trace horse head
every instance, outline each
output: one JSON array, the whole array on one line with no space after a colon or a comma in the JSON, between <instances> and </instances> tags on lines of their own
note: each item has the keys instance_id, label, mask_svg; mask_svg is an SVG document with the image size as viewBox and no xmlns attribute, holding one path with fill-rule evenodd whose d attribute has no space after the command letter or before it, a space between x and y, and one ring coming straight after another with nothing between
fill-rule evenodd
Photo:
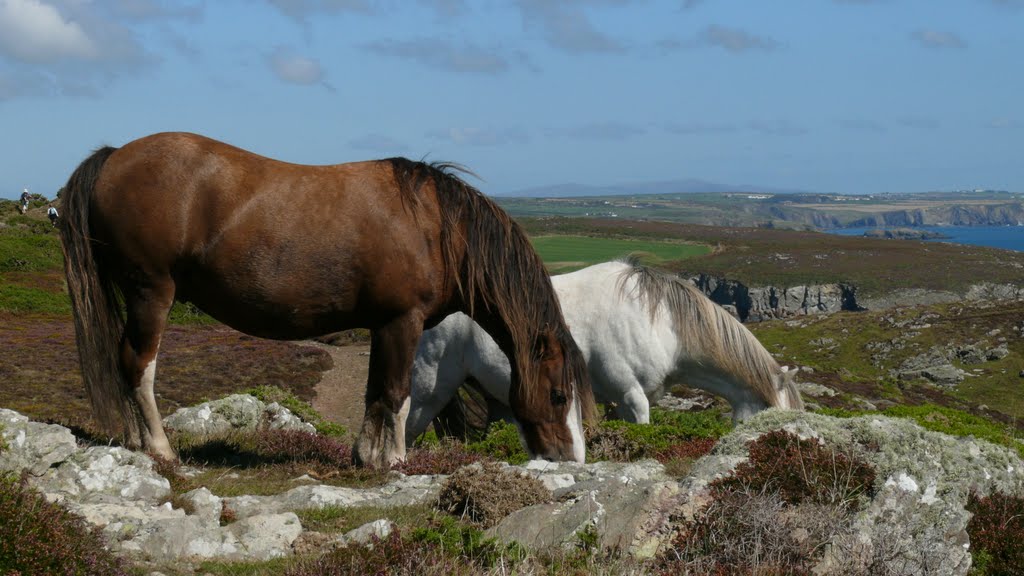
<instances>
[{"instance_id":1,"label":"horse head","mask_svg":"<svg viewBox=\"0 0 1024 576\"><path fill-rule=\"evenodd\" d=\"M795 367L791 369L787 366L781 366L780 371L772 376L772 381L777 392L777 407L798 410L803 410L803 403L795 381L795 377L800 367Z\"/></svg>"},{"instance_id":2,"label":"horse head","mask_svg":"<svg viewBox=\"0 0 1024 576\"><path fill-rule=\"evenodd\" d=\"M510 397L522 439L531 457L553 461L570 460L583 463L585 456L583 417L586 403L584 383L579 380L580 371L567 366L567 359L563 345L552 331L546 331L535 340L533 357L538 364L537 381L533 387L522 386L514 373Z\"/></svg>"}]
</instances>

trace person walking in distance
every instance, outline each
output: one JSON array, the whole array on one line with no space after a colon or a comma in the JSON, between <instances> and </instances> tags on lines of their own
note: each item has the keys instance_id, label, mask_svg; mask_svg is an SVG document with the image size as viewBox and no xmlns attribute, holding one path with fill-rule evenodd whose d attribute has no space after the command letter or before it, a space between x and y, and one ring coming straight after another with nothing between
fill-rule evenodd
<instances>
[{"instance_id":1,"label":"person walking in distance","mask_svg":"<svg viewBox=\"0 0 1024 576\"><path fill-rule=\"evenodd\" d=\"M20 209L21 214L27 213L30 196L29 192L27 188L25 188L22 193L20 197L21 204Z\"/></svg>"}]
</instances>

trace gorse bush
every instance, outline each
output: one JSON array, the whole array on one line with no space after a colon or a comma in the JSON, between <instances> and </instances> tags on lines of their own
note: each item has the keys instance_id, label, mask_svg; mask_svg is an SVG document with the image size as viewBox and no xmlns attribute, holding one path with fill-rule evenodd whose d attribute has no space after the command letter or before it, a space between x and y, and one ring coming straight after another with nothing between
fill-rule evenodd
<instances>
[{"instance_id":1,"label":"gorse bush","mask_svg":"<svg viewBox=\"0 0 1024 576\"><path fill-rule=\"evenodd\" d=\"M40 494L28 487L24 480L19 480L9 475L0 475L0 574L11 575L102 576L128 574L123 563L108 551L98 530L88 527L82 518L47 500Z\"/></svg>"},{"instance_id":2,"label":"gorse bush","mask_svg":"<svg viewBox=\"0 0 1024 576\"><path fill-rule=\"evenodd\" d=\"M969 496L967 508L973 515L967 526L967 531L970 538L972 557L975 562L971 573L980 576L991 576L1007 574L1024 574L1024 512L1024 498L996 492L988 497L981 497L972 492Z\"/></svg>"}]
</instances>

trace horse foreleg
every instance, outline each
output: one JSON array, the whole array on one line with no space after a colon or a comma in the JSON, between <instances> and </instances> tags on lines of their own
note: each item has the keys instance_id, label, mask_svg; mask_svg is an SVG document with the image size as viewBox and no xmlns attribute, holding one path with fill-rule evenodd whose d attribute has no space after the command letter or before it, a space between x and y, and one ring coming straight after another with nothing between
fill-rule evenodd
<instances>
[{"instance_id":1,"label":"horse foreleg","mask_svg":"<svg viewBox=\"0 0 1024 576\"><path fill-rule=\"evenodd\" d=\"M405 426L410 407L409 395L411 370L417 344L422 331L423 319L417 314L408 314L372 331L371 339L370 369L367 383L364 421L353 451L353 458L356 463L381 468L385 468L405 458L406 450Z\"/></svg>"},{"instance_id":2,"label":"horse foreleg","mask_svg":"<svg viewBox=\"0 0 1024 576\"><path fill-rule=\"evenodd\" d=\"M147 290L139 294L130 295L127 299L128 312L121 352L122 371L126 379L128 404L132 407L126 417L135 416L135 422L128 420L129 436L133 435L133 429L141 432L141 447L161 457L172 460L176 458L165 433L154 395L154 386L157 356L168 313L173 301L173 287Z\"/></svg>"},{"instance_id":3,"label":"horse foreleg","mask_svg":"<svg viewBox=\"0 0 1024 576\"><path fill-rule=\"evenodd\" d=\"M616 412L624 421L640 424L648 424L650 419L649 400L638 383L632 387L623 395L622 402L616 408Z\"/></svg>"}]
</instances>

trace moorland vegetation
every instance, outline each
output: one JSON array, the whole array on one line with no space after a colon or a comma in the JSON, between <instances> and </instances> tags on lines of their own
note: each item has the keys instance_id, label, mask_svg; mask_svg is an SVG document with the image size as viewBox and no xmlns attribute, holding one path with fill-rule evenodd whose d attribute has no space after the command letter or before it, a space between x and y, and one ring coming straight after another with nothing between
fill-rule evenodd
<instances>
[{"instance_id":1,"label":"moorland vegetation","mask_svg":"<svg viewBox=\"0 0 1024 576\"><path fill-rule=\"evenodd\" d=\"M667 573L696 569L717 573L807 573L820 552L811 541L792 542L785 532L765 532L776 541L773 555L757 566L735 553L751 543L750 531L731 521L755 499L763 505L818 511L823 504L858 507L877 483L865 463L783 436L768 436L751 450L751 462L715 486L717 504L681 531L672 553L642 562L612 555L595 545L596 536L581 531L576 546L555 554L534 552L486 538L482 530L492 507L504 515L508 502L468 504L480 479L463 477L444 506L414 506L386 512L400 528L371 548L355 547L264 562L204 563L193 568L212 574L416 573L421 574L478 574L508 572L566 574L636 572ZM910 419L931 430L983 439L1024 453L1024 403L1018 391L1024 380L1024 303L977 301L854 312L777 320L748 326L781 363L800 366L810 409L839 417L879 414ZM158 402L162 413L240 391L283 404L317 426L317 434L262 430L210 439L176 435L171 439L191 472L165 461L160 468L171 481L174 498L200 485L219 495L278 494L300 473L337 485L370 486L386 482L387 474L351 467L350 434L310 408L316 382L333 361L322 349L249 337L225 328L190 306L176 305L163 346ZM700 248L681 253L655 254L651 261L681 274L709 273L750 283L789 285L843 281L864 293L880 295L910 287L959 292L978 282L1015 283L1024 275L1024 254L964 246L829 236L812 232L694 226L653 222L545 218L522 221L532 235L586 237L599 244L603 239ZM0 407L72 428L83 443L109 444L93 425L79 374L57 235L37 205L25 216L17 214L14 202L0 201L0 350ZM47 562L71 563L61 555L45 560L43 542L70 542L54 549L86 567L69 573L119 573L143 570L97 552L93 530L38 498L22 480L7 475L0 482L0 525L20 527L0 550L0 571L29 574ZM590 459L627 461L653 457L679 478L731 428L721 401L707 411L691 413L654 410L649 427L607 420L587 432ZM1013 573L1024 561L1013 546L1024 534L1020 499L1010 494L972 495L975 574ZM425 435L399 470L407 474L454 474L472 461L521 463L526 460L514 427L497 424L466 444ZM340 508L303 512L300 521L322 533L342 533L380 516L380 510ZM942 385L903 370L910 362L937 349L949 351L947 363L966 375L957 385ZM824 504L818 487L832 482L821 475L839 473L849 491ZM1006 355L980 361L958 352L966 347L1006 349ZM506 490L521 496L531 490L525 487ZM694 393L678 386L673 395ZM232 522L229 509L221 521Z\"/></svg>"}]
</instances>

